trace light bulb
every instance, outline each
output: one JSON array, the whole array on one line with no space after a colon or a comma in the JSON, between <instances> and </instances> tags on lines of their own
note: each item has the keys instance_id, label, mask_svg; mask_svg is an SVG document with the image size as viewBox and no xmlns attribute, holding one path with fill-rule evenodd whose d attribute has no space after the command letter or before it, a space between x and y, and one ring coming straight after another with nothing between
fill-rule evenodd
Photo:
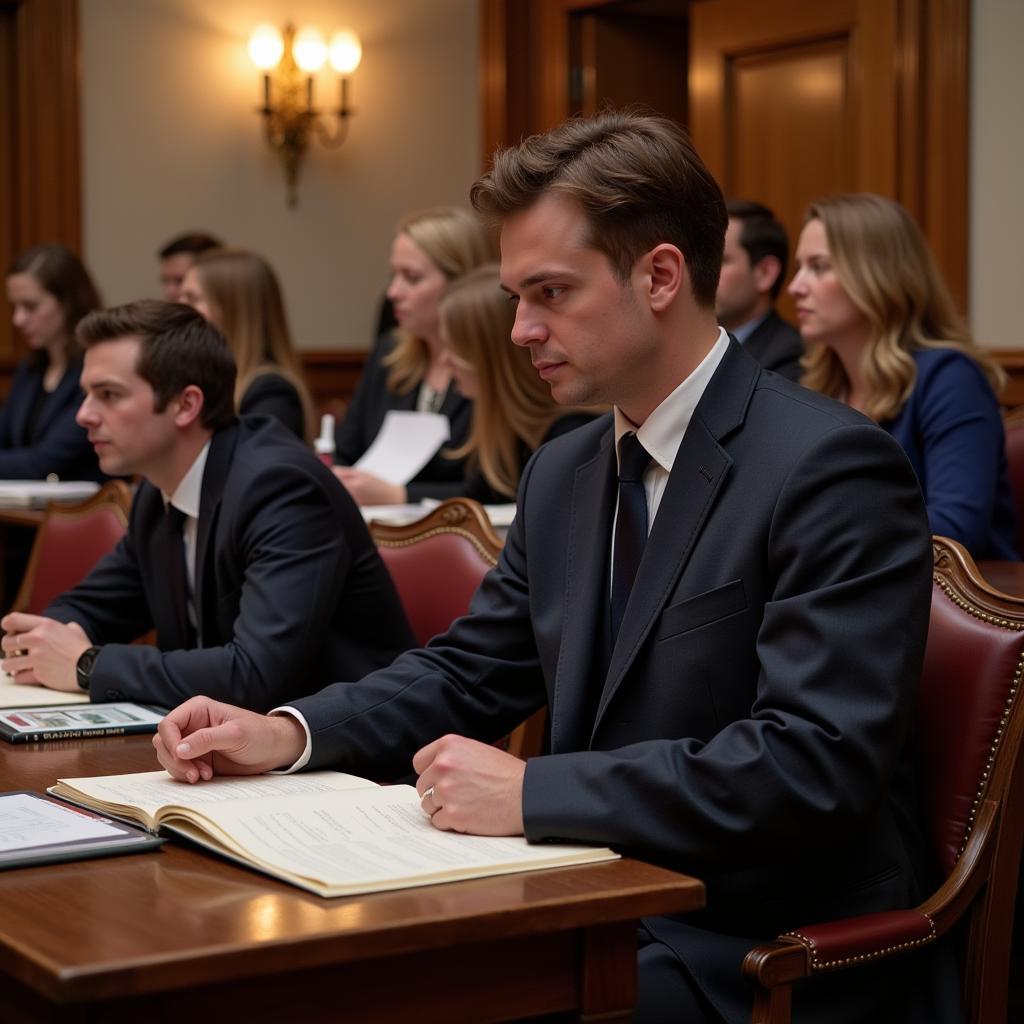
<instances>
[{"instance_id":1,"label":"light bulb","mask_svg":"<svg viewBox=\"0 0 1024 1024\"><path fill-rule=\"evenodd\" d=\"M292 45L292 53L296 63L300 69L308 74L312 74L318 71L324 64L327 54L327 48L322 34L317 28L307 27L298 32Z\"/></svg>"},{"instance_id":2,"label":"light bulb","mask_svg":"<svg viewBox=\"0 0 1024 1024\"><path fill-rule=\"evenodd\" d=\"M349 74L357 68L361 60L362 50L358 36L350 30L342 30L335 33L331 39L329 49L330 62L335 71L341 74Z\"/></svg>"},{"instance_id":3,"label":"light bulb","mask_svg":"<svg viewBox=\"0 0 1024 1024\"><path fill-rule=\"evenodd\" d=\"M253 63L262 70L268 71L274 68L279 62L283 54L284 44L281 33L271 24L265 23L259 25L253 30L248 43L248 52Z\"/></svg>"}]
</instances>

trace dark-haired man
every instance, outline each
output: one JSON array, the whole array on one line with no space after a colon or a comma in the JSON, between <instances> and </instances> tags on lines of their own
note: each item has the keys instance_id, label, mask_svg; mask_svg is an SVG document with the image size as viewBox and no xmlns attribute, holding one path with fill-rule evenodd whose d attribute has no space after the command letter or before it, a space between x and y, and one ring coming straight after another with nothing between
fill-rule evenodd
<instances>
[{"instance_id":1,"label":"dark-haired man","mask_svg":"<svg viewBox=\"0 0 1024 1024\"><path fill-rule=\"evenodd\" d=\"M767 206L748 200L734 200L727 204L729 219L726 232L722 267L716 294L716 311L718 322L742 344L747 352L764 367L792 380L798 380L802 371L799 361L805 350L799 331L779 316L774 307L785 278L788 256L788 239L784 228Z\"/></svg>"},{"instance_id":2,"label":"dark-haired man","mask_svg":"<svg viewBox=\"0 0 1024 1024\"><path fill-rule=\"evenodd\" d=\"M700 875L707 883L707 910L688 919L646 919L640 932L638 1022L749 1022L752 996L739 967L753 943L813 919L913 904L929 882L910 774L909 732L930 607L930 547L927 521L914 475L898 444L857 412L764 371L715 322L715 296L727 217L720 190L680 129L661 118L611 112L567 124L496 155L492 170L473 187L474 206L501 225L502 283L517 309L512 341L524 348L560 403L614 403L614 413L537 449L523 474L515 517L498 566L482 583L469 614L442 637L358 682L336 685L265 718L197 697L166 717L154 742L162 762L175 776L196 783L216 773L327 766L381 778L400 774L411 755L424 810L438 829L602 843ZM826 977L798 994L799 1020L863 1022L880 995L897 1002L902 1021L924 1006L917 961L854 981ZM550 708L550 753L524 762L486 744L544 703Z\"/></svg>"},{"instance_id":3,"label":"dark-haired man","mask_svg":"<svg viewBox=\"0 0 1024 1024\"><path fill-rule=\"evenodd\" d=\"M356 506L325 467L273 419L234 417L235 364L222 334L188 306L146 300L87 316L77 330L86 351L81 382L86 394L78 415L106 473L145 477L134 500L126 539L80 584L60 597L40 616L12 612L3 619L5 668L22 680L70 691L86 689L95 701L132 700L171 706L195 694L206 694L261 710L313 691L339 675L355 678L387 663L414 643L396 592ZM157 646L131 644L131 640L155 628Z\"/></svg>"},{"instance_id":4,"label":"dark-haired man","mask_svg":"<svg viewBox=\"0 0 1024 1024\"><path fill-rule=\"evenodd\" d=\"M188 232L172 239L159 250L158 255L160 266L160 280L164 298L168 301L175 302L181 301L181 285L186 272L200 254L213 249L222 247L223 243L218 239L204 232Z\"/></svg>"}]
</instances>

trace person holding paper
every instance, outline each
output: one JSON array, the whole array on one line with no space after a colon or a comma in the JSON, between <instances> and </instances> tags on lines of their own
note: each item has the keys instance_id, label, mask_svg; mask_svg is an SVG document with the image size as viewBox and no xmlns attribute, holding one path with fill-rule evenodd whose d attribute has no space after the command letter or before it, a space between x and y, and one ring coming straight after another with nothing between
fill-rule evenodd
<instances>
[{"instance_id":1,"label":"person holding paper","mask_svg":"<svg viewBox=\"0 0 1024 1024\"><path fill-rule=\"evenodd\" d=\"M199 697L168 714L154 740L162 764L177 778L196 783L219 774L330 767L378 779L396 777L412 762L424 811L439 829L599 843L697 875L707 883L707 908L692 917L644 919L639 934L637 1022L750 1022L752 996L740 966L750 947L804 922L915 904L934 880L913 775L911 725L931 602L931 549L926 514L912 470L897 442L859 413L762 369L715 321L715 296L728 217L722 193L679 126L661 116L608 112L575 120L496 155L491 171L472 188L475 207L501 224L501 284L517 310L512 334L560 404L614 403L614 413L541 446L522 473L516 515L496 569L485 578L467 615L442 636L355 684L341 683L261 717ZM892 968L874 965L855 978L824 974L797 993L798 1020L836 1024L888 1019L950 1023L958 1020L956 968L942 946L916 950ZM489 744L545 703L550 709L549 753L523 762Z\"/></svg>"},{"instance_id":2,"label":"person holding paper","mask_svg":"<svg viewBox=\"0 0 1024 1024\"><path fill-rule=\"evenodd\" d=\"M227 338L237 365L236 406L240 415L267 415L276 417L300 439L308 442L312 440L314 418L313 405L294 346L280 286L273 268L258 254L237 248L219 248L199 255L185 273L179 298L217 325Z\"/></svg>"},{"instance_id":3,"label":"person holding paper","mask_svg":"<svg viewBox=\"0 0 1024 1024\"><path fill-rule=\"evenodd\" d=\"M430 498L442 499L463 493L464 460L449 458L448 451L465 443L469 428L472 404L451 387L451 372L442 359L437 306L449 282L462 273L497 256L493 238L470 211L457 207L434 207L412 213L400 222L391 250L392 279L386 294L392 300L400 328L392 335L381 336L369 356L360 384L338 429L336 440L337 476L360 505L399 504ZM450 424L449 438L412 477L396 482L354 466L368 450L391 411L443 414Z\"/></svg>"},{"instance_id":4,"label":"person holding paper","mask_svg":"<svg viewBox=\"0 0 1024 1024\"><path fill-rule=\"evenodd\" d=\"M40 616L12 612L2 619L4 668L19 680L77 693L85 688L96 701L131 701L169 707L194 694L206 694L261 710L313 691L340 674L354 679L389 662L414 642L394 587L356 506L314 454L273 418L234 417L235 366L222 333L189 306L148 300L89 315L77 331L86 351L81 382L86 395L78 414L106 473L144 476L133 503L127 536L80 584L60 597ZM152 628L156 630L156 647L131 643Z\"/></svg>"}]
</instances>

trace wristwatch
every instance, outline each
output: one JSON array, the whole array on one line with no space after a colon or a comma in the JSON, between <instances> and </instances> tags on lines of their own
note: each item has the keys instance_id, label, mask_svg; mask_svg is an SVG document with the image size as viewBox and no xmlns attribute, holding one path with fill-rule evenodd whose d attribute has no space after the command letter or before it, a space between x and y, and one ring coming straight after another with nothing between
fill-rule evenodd
<instances>
[{"instance_id":1,"label":"wristwatch","mask_svg":"<svg viewBox=\"0 0 1024 1024\"><path fill-rule=\"evenodd\" d=\"M96 646L91 646L81 653L76 663L76 676L79 687L83 690L88 691L90 686L91 678L96 658L99 652L100 648Z\"/></svg>"}]
</instances>

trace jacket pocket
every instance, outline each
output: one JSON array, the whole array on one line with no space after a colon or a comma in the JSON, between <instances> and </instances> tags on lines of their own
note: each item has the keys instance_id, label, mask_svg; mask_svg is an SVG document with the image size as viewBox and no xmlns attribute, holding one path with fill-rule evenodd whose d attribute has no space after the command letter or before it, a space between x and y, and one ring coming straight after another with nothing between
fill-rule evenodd
<instances>
[{"instance_id":1,"label":"jacket pocket","mask_svg":"<svg viewBox=\"0 0 1024 1024\"><path fill-rule=\"evenodd\" d=\"M667 639L712 623L747 609L748 604L742 580L735 580L723 586L685 600L663 609L655 640Z\"/></svg>"}]
</instances>

